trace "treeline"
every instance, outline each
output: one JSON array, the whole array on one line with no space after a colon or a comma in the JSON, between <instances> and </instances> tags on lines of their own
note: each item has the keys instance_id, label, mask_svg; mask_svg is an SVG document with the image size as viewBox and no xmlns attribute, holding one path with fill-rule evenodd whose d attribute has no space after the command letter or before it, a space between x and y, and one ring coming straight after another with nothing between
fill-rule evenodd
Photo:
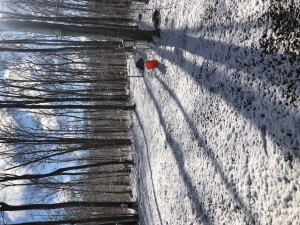
<instances>
[{"instance_id":1,"label":"treeline","mask_svg":"<svg viewBox=\"0 0 300 225\"><path fill-rule=\"evenodd\" d=\"M6 162L5 171L0 174L0 183L1 191L21 187L23 191L23 204L16 205L9 202L0 202L0 209L4 222L14 212L22 212L26 216L4 224L37 224L136 224L138 220L135 200L133 196L130 176L134 160L131 149L131 142L129 122L129 111L136 107L130 103L126 87L127 77L126 53L132 49L124 47L124 41L151 41L154 35L159 35L159 30L151 31L140 30L133 23L131 1L125 0L83 0L79 1L63 0L12 0L5 3L1 10L0 27L2 34L0 42L1 65L0 94L1 132L0 140L1 152L1 160Z\"/></svg>"}]
</instances>

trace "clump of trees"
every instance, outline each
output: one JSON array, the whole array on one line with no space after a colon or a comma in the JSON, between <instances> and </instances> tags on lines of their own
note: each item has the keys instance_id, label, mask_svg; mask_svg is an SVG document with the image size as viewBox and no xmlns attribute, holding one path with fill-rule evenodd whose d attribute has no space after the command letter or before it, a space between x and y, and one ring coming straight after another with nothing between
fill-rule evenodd
<instances>
[{"instance_id":1,"label":"clump of trees","mask_svg":"<svg viewBox=\"0 0 300 225\"><path fill-rule=\"evenodd\" d=\"M27 197L24 205L15 205L8 202L0 202L0 212L12 212L19 211L26 212L26 221L18 221L12 224L136 224L137 220L136 202L132 195L130 175L134 163L132 154L129 121L129 113L135 106L130 103L126 87L127 76L126 53L132 49L124 47L124 41L151 41L154 35L159 35L159 30L149 31L140 30L133 24L131 2L127 0L95 0L91 1L45 0L12 0L3 5L1 11L0 28L2 32L0 43L1 60L0 64L3 74L0 80L0 110L2 117L0 129L1 160L6 161L6 170L0 174L0 188L3 190L18 186L25 188Z\"/></svg>"}]
</instances>

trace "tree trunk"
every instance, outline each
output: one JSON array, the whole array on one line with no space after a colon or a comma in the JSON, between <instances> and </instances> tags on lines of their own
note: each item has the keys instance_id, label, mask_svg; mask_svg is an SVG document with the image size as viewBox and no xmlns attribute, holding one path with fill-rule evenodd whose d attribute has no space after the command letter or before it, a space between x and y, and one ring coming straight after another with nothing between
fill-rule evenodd
<instances>
[{"instance_id":1,"label":"tree trunk","mask_svg":"<svg viewBox=\"0 0 300 225\"><path fill-rule=\"evenodd\" d=\"M121 161L117 160L115 161L101 162L92 164L88 164L84 165L76 166L61 168L49 173L41 174L32 174L16 175L12 175L6 174L0 181L0 183L3 182L19 180L32 180L32 181L47 177L60 176L65 175L64 172L74 170L90 168L103 166L112 165L132 165L134 161L128 160ZM1 212L1 208L0 210Z\"/></svg>"},{"instance_id":2,"label":"tree trunk","mask_svg":"<svg viewBox=\"0 0 300 225\"><path fill-rule=\"evenodd\" d=\"M93 109L112 110L134 110L135 108L135 104L133 105L76 105L72 104L56 105L42 105L22 104L21 102L19 103L15 103L9 104L11 103L5 104L0 104L0 108L9 108L28 109Z\"/></svg>"},{"instance_id":3,"label":"tree trunk","mask_svg":"<svg viewBox=\"0 0 300 225\"><path fill-rule=\"evenodd\" d=\"M78 207L124 207L122 206L126 205L129 207L135 206L137 202L91 202L77 201L75 202L66 202L62 203L46 204L36 204L20 205L14 206L16 205L10 205L3 202L0 202L0 212L14 211L33 210L47 210L63 208Z\"/></svg>"},{"instance_id":4,"label":"tree trunk","mask_svg":"<svg viewBox=\"0 0 300 225\"><path fill-rule=\"evenodd\" d=\"M126 225L135 224L137 223L134 223L138 221L136 216L131 215L129 216L121 216L105 217L93 218L73 219L69 219L57 221L51 221L31 222L20 223L10 224L5 223L7 224L5 225L57 225L74 224L87 223L91 223L95 222L99 225L112 225L121 224Z\"/></svg>"},{"instance_id":5,"label":"tree trunk","mask_svg":"<svg viewBox=\"0 0 300 225\"><path fill-rule=\"evenodd\" d=\"M153 36L160 36L160 31L159 29L151 31L144 30L140 30L135 27L130 28L126 28L110 26L82 26L72 25L58 24L42 22L30 21L10 20L0 21L0 31L12 31L29 32L46 34L62 36L68 36L89 35L93 34L98 35L102 35L107 37L118 38L126 40L141 41L153 41Z\"/></svg>"}]
</instances>

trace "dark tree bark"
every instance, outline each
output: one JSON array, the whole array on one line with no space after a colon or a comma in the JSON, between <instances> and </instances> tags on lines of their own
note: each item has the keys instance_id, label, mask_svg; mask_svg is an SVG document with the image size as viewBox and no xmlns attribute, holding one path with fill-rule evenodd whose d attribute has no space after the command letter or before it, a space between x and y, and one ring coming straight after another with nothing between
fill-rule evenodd
<instances>
[{"instance_id":1,"label":"dark tree bark","mask_svg":"<svg viewBox=\"0 0 300 225\"><path fill-rule=\"evenodd\" d=\"M81 201L75 202L69 202L50 204L38 204L18 205L10 205L3 202L0 202L0 211L2 212L13 211L34 210L46 210L63 208L78 207L122 207L126 205L131 208L136 206L136 202L91 202L93 201L85 202Z\"/></svg>"},{"instance_id":2,"label":"dark tree bark","mask_svg":"<svg viewBox=\"0 0 300 225\"><path fill-rule=\"evenodd\" d=\"M27 104L22 104L22 102L18 103L11 103L10 105L9 101L7 104L0 103L0 108L6 108L25 109L92 109L111 110L133 110L135 109L135 105L76 105L72 104L56 105L47 105Z\"/></svg>"},{"instance_id":3,"label":"dark tree bark","mask_svg":"<svg viewBox=\"0 0 300 225\"><path fill-rule=\"evenodd\" d=\"M0 183L3 182L19 180L30 180L32 181L47 177L60 176L66 175L63 173L67 171L76 170L90 168L103 166L112 165L132 165L133 163L133 161L126 160L122 161L116 160L117 161L101 162L92 164L88 164L76 166L61 168L49 173L41 174L33 174L15 175L11 175L7 174L6 176L1 179L0 178Z\"/></svg>"},{"instance_id":4,"label":"dark tree bark","mask_svg":"<svg viewBox=\"0 0 300 225\"><path fill-rule=\"evenodd\" d=\"M73 224L88 223L92 223L96 222L99 225L114 225L118 224L123 225L131 225L135 224L138 220L136 216L134 215L130 215L126 216L122 216L104 217L93 218L73 219L68 219L56 221L51 221L31 222L20 223L10 224L5 223L7 224L5 225L58 225Z\"/></svg>"},{"instance_id":5,"label":"dark tree bark","mask_svg":"<svg viewBox=\"0 0 300 225\"><path fill-rule=\"evenodd\" d=\"M5 21L0 21L0 31L17 31L26 32L30 31L36 33L50 34L54 34L60 36L73 36L94 34L97 35L102 35L107 37L118 38L126 40L141 41L152 41L154 36L160 37L160 31L159 29L151 31L143 30L139 30L137 27L127 28L111 26L84 26L72 25L58 24L42 22L29 21L15 20L7 20Z\"/></svg>"}]
</instances>

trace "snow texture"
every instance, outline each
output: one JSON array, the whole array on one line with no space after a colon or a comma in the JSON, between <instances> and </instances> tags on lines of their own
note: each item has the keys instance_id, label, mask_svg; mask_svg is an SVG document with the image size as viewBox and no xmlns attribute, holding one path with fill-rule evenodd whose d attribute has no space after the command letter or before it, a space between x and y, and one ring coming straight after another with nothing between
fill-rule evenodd
<instances>
[{"instance_id":1,"label":"snow texture","mask_svg":"<svg viewBox=\"0 0 300 225\"><path fill-rule=\"evenodd\" d=\"M159 70L146 71L142 77L129 77L131 96L137 107L132 116L135 149L137 157L136 176L137 197L139 202L140 224L158 225L235 224L300 224L300 178L299 160L300 156L300 80L299 47L289 52L285 47L290 39L284 39L272 50L262 45L267 40L278 37L278 32L272 28L270 9L279 6L285 9L299 7L300 1L242 0L163 0L157 1L151 0L142 11L142 26L151 28L151 14L156 9L160 9L161 19L161 37L152 44L138 44L134 58L129 60L129 71L132 76L142 75L135 66L134 59L140 58L160 60ZM289 35L299 36L299 27L289 30Z\"/></svg>"}]
</instances>

